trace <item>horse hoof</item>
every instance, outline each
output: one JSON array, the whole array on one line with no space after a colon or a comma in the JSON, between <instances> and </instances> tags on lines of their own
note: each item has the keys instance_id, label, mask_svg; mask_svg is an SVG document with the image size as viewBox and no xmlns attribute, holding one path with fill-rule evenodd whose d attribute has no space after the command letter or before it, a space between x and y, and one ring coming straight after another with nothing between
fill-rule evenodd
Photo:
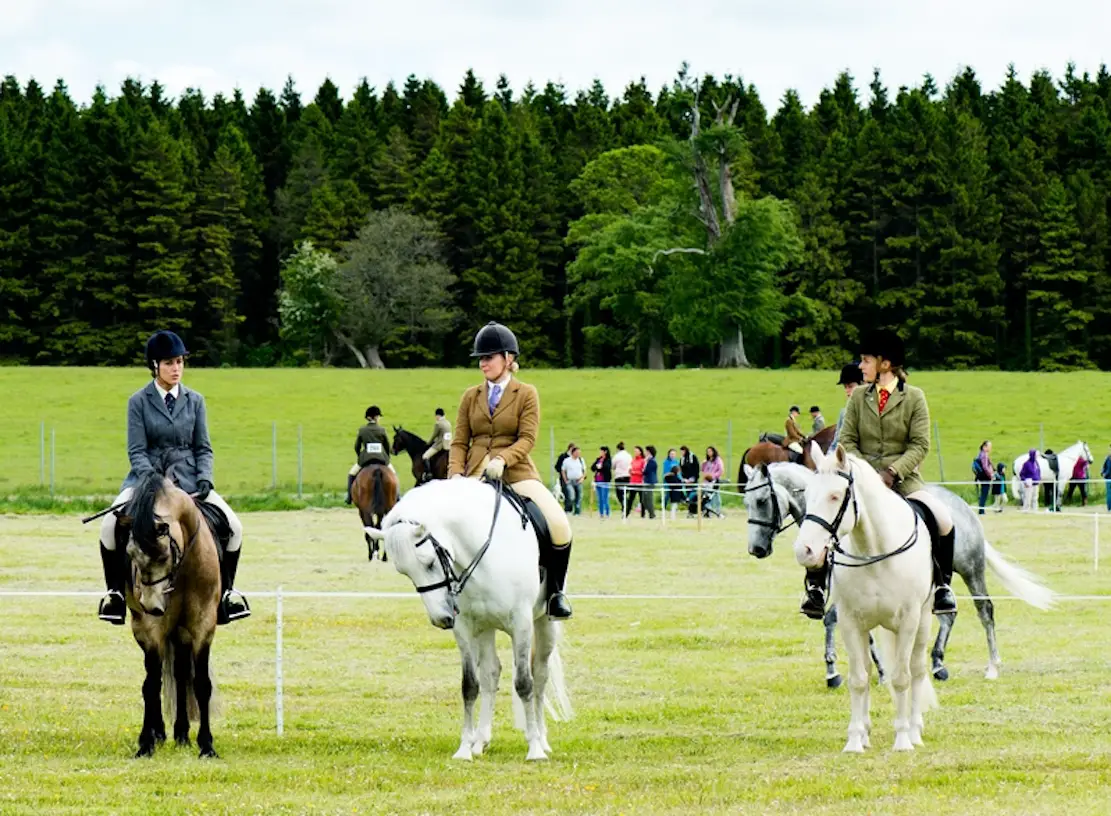
<instances>
[{"instance_id":1,"label":"horse hoof","mask_svg":"<svg viewBox=\"0 0 1111 816\"><path fill-rule=\"evenodd\" d=\"M841 674L836 674L826 679L827 688L834 689L841 687L843 680Z\"/></svg>"},{"instance_id":2,"label":"horse hoof","mask_svg":"<svg viewBox=\"0 0 1111 816\"><path fill-rule=\"evenodd\" d=\"M137 759L141 758L152 757L156 747L152 744L150 745L141 745L134 756Z\"/></svg>"},{"instance_id":3,"label":"horse hoof","mask_svg":"<svg viewBox=\"0 0 1111 816\"><path fill-rule=\"evenodd\" d=\"M451 757L456 760L467 761L472 761L472 752L469 746L467 747L462 747Z\"/></svg>"},{"instance_id":4,"label":"horse hoof","mask_svg":"<svg viewBox=\"0 0 1111 816\"><path fill-rule=\"evenodd\" d=\"M191 746L191 742L187 734L182 736L175 736L175 743L179 746L183 747L187 747Z\"/></svg>"},{"instance_id":5,"label":"horse hoof","mask_svg":"<svg viewBox=\"0 0 1111 816\"><path fill-rule=\"evenodd\" d=\"M913 751L914 747L909 735L910 734L904 732L899 734L896 738L893 750L896 751Z\"/></svg>"},{"instance_id":6,"label":"horse hoof","mask_svg":"<svg viewBox=\"0 0 1111 816\"><path fill-rule=\"evenodd\" d=\"M482 756L484 752L486 747L486 743L479 741L477 741L471 744L471 750L472 756Z\"/></svg>"},{"instance_id":7,"label":"horse hoof","mask_svg":"<svg viewBox=\"0 0 1111 816\"><path fill-rule=\"evenodd\" d=\"M986 671L985 675L985 679L990 680L994 680L998 679L999 675L999 670L997 666L993 665L989 665L988 669Z\"/></svg>"},{"instance_id":8,"label":"horse hoof","mask_svg":"<svg viewBox=\"0 0 1111 816\"><path fill-rule=\"evenodd\" d=\"M946 667L942 666L937 666L933 672L933 677L939 681L947 681L949 678L949 673Z\"/></svg>"},{"instance_id":9,"label":"horse hoof","mask_svg":"<svg viewBox=\"0 0 1111 816\"><path fill-rule=\"evenodd\" d=\"M843 749L842 753L847 753L864 754L864 746L862 740L859 738L854 738L849 740Z\"/></svg>"},{"instance_id":10,"label":"horse hoof","mask_svg":"<svg viewBox=\"0 0 1111 816\"><path fill-rule=\"evenodd\" d=\"M199 755L199 759L217 759L219 758L217 753L211 745L200 750Z\"/></svg>"},{"instance_id":11,"label":"horse hoof","mask_svg":"<svg viewBox=\"0 0 1111 816\"><path fill-rule=\"evenodd\" d=\"M545 754L543 750L538 747L530 748L525 761L546 761L549 757Z\"/></svg>"}]
</instances>

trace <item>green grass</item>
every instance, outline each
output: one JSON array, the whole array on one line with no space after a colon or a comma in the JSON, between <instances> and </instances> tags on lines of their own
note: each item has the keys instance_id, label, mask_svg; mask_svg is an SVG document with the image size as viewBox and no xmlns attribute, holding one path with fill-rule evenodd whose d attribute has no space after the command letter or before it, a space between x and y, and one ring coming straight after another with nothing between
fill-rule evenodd
<instances>
[{"instance_id":1,"label":"green grass","mask_svg":"<svg viewBox=\"0 0 1111 816\"><path fill-rule=\"evenodd\" d=\"M429 434L433 409L440 405L453 417L462 391L480 377L474 370L361 371L272 369L216 370L188 370L185 382L206 395L216 460L217 490L232 496L265 494L271 489L271 422L278 427L278 489L252 506L278 509L296 491L298 428L302 431L304 491L317 503L334 502L344 488L354 437L369 403L381 405L387 424L402 424L422 435ZM612 370L558 371L525 369L521 378L538 386L542 397L542 427L534 457L543 472L548 473L552 430L557 450L573 439L590 452L601 444L654 444L662 451L686 443L700 453L712 443L728 457L732 478L741 452L764 430L781 430L788 405L820 404L828 421L834 422L845 399L831 372L686 370L663 372ZM50 431L55 430L56 462L55 489L58 494L114 496L128 468L125 440L126 398L147 382L142 369L0 367L0 391L6 411L0 426L0 496L20 497L5 507L15 511L44 496L40 488L40 422L46 425L48 482ZM970 462L984 437L995 440L995 456L1009 461L1039 441L1039 424L1044 424L1045 445L1059 450L1083 437L1101 463L1108 439L1105 419L1111 412L1111 373L1036 374L926 372L912 378L928 392L933 417L939 424L947 479L971 479ZM923 468L928 480L941 478L935 446ZM397 467L408 484L407 456Z\"/></svg>"},{"instance_id":2,"label":"green grass","mask_svg":"<svg viewBox=\"0 0 1111 816\"><path fill-rule=\"evenodd\" d=\"M153 760L131 760L141 720L141 656L128 630L104 625L94 615L95 598L0 598L0 814L230 813L608 813L791 813L808 814L912 813L1105 814L1110 773L1107 604L1070 602L1047 614L1006 599L995 601L1003 676L985 682L986 646L971 603L963 599L947 660L953 678L937 687L942 707L927 718L926 747L906 756L892 753L892 704L884 688L873 690L873 749L863 757L841 756L849 712L846 691L824 688L820 627L796 614L801 577L786 536L771 559L759 562L744 555L744 517L732 514L696 533L692 522L669 525L578 520L571 586L575 610L563 649L576 719L551 725L552 762L526 765L524 739L511 725L508 640L499 638L504 672L491 752L470 764L452 763L460 722L458 659L452 636L431 627L416 594L400 599L287 598L285 605L286 734L275 736L273 707L274 601L255 594L253 618L218 630L213 656L225 712L213 722L219 761L200 762L193 751L163 746ZM247 590L412 590L390 565L369 562L351 510L244 514L247 536L240 584ZM92 535L71 516L0 516L3 544L0 589L96 590L101 581ZM985 517L988 536L1008 558L1042 575L1058 592L1106 595L1107 576L1090 570L1090 524L1073 518L1008 514ZM640 601L575 598L575 593L720 594L719 601Z\"/></svg>"}]
</instances>

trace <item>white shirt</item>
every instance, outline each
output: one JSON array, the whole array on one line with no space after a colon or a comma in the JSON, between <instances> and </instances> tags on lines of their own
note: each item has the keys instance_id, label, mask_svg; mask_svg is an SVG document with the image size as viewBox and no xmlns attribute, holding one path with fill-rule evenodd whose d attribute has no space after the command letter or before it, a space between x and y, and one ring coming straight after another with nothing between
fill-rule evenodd
<instances>
[{"instance_id":1,"label":"white shirt","mask_svg":"<svg viewBox=\"0 0 1111 816\"><path fill-rule=\"evenodd\" d=\"M613 475L615 479L620 478L629 478L631 473L632 455L626 450L619 450L613 457Z\"/></svg>"},{"instance_id":2,"label":"white shirt","mask_svg":"<svg viewBox=\"0 0 1111 816\"><path fill-rule=\"evenodd\" d=\"M582 480L585 475L585 464L581 457L577 459L569 456L564 461L562 467L563 476L567 482L577 482Z\"/></svg>"},{"instance_id":3,"label":"white shirt","mask_svg":"<svg viewBox=\"0 0 1111 816\"><path fill-rule=\"evenodd\" d=\"M164 403L167 393L172 394L176 400L180 395L180 383L174 385L170 391L168 392L162 388L157 379L155 379L155 385L160 397Z\"/></svg>"},{"instance_id":4,"label":"white shirt","mask_svg":"<svg viewBox=\"0 0 1111 816\"><path fill-rule=\"evenodd\" d=\"M502 378L495 382L488 382L488 404L490 404L489 396L493 393L493 387L498 387L499 389L496 399L491 402L495 409L500 402L500 399L504 396L505 390L512 377L512 373L507 371Z\"/></svg>"}]
</instances>

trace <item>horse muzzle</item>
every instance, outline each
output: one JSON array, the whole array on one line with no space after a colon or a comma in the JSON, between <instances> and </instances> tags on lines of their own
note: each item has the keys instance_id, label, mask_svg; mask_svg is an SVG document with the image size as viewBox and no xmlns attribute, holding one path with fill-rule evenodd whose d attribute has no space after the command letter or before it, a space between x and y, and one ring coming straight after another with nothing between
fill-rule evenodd
<instances>
[{"instance_id":1,"label":"horse muzzle","mask_svg":"<svg viewBox=\"0 0 1111 816\"><path fill-rule=\"evenodd\" d=\"M750 555L760 559L766 558L772 554L772 545L770 542L766 544L753 542L749 542L748 551Z\"/></svg>"},{"instance_id":2,"label":"horse muzzle","mask_svg":"<svg viewBox=\"0 0 1111 816\"><path fill-rule=\"evenodd\" d=\"M808 569L815 569L823 566L826 560L829 544L812 538L804 539L800 536L795 543L795 555L799 564Z\"/></svg>"},{"instance_id":3,"label":"horse muzzle","mask_svg":"<svg viewBox=\"0 0 1111 816\"><path fill-rule=\"evenodd\" d=\"M442 630L449 630L453 629L455 621L455 615L439 615L430 618L433 625Z\"/></svg>"}]
</instances>

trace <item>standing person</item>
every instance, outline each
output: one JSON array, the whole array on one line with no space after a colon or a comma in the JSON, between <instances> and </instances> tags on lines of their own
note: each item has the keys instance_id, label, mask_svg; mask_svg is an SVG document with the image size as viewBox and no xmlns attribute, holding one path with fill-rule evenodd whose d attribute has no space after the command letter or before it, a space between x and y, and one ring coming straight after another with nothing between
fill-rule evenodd
<instances>
[{"instance_id":1,"label":"standing person","mask_svg":"<svg viewBox=\"0 0 1111 816\"><path fill-rule=\"evenodd\" d=\"M576 444L572 441L562 453L558 456L554 465L554 469L558 479L559 494L565 496L564 510L569 513L571 508L567 504L566 498L565 483L562 468L564 462L569 456Z\"/></svg>"},{"instance_id":2,"label":"standing person","mask_svg":"<svg viewBox=\"0 0 1111 816\"><path fill-rule=\"evenodd\" d=\"M711 485L710 506L711 510L719 515L721 514L721 503L720 492L717 488L719 483L724 477L724 464L715 446L708 446L706 450L705 459L702 465L701 472L702 482Z\"/></svg>"},{"instance_id":3,"label":"standing person","mask_svg":"<svg viewBox=\"0 0 1111 816\"><path fill-rule=\"evenodd\" d=\"M610 518L610 505L609 501L611 485L613 477L611 454L609 447L602 445L600 449L600 454L590 468L593 472L600 518Z\"/></svg>"},{"instance_id":4,"label":"standing person","mask_svg":"<svg viewBox=\"0 0 1111 816\"><path fill-rule=\"evenodd\" d=\"M656 458L656 448L649 444L646 448L647 454L644 466L643 476L642 508L641 512L642 518L646 511L650 519L655 519L655 506L654 501L656 488L659 483L658 470L658 462Z\"/></svg>"},{"instance_id":5,"label":"standing person","mask_svg":"<svg viewBox=\"0 0 1111 816\"><path fill-rule=\"evenodd\" d=\"M639 502L641 518L644 516L643 492L642 488L645 462L646 462L643 448L638 445L634 447L634 453L630 467L630 483L628 505L625 510L626 517L632 510L633 502Z\"/></svg>"},{"instance_id":6,"label":"standing person","mask_svg":"<svg viewBox=\"0 0 1111 816\"><path fill-rule=\"evenodd\" d=\"M675 449L669 449L666 457L661 466L661 478L670 473L672 468L680 465L678 455Z\"/></svg>"},{"instance_id":7,"label":"standing person","mask_svg":"<svg viewBox=\"0 0 1111 816\"><path fill-rule=\"evenodd\" d=\"M563 591L571 554L572 532L568 518L553 494L542 482L530 455L535 443L540 421L540 401L536 387L518 381L512 376L518 369L519 345L509 328L491 321L476 334L471 356L478 359L484 382L466 389L461 399L450 451L450 478L483 476L509 485L519 494L533 501L546 520L550 531L551 549L540 554L546 568L547 614L552 619L571 618L572 609Z\"/></svg>"},{"instance_id":8,"label":"standing person","mask_svg":"<svg viewBox=\"0 0 1111 816\"><path fill-rule=\"evenodd\" d=\"M207 426L207 411L204 396L181 383L188 352L181 338L174 332L162 330L154 333L147 341L145 355L151 381L129 397L127 408L127 448L130 470L113 505L129 502L139 481L152 470L160 471L196 500L214 505L223 512L231 529L231 537L221 560L221 597L217 612L217 624L225 624L251 615L245 597L233 588L243 540L243 526L237 515L215 490L213 473L214 457ZM117 540L117 515L113 512L104 515L100 528L100 551L107 593L99 602L98 617L115 625L124 625L126 616L125 587L130 578L125 542Z\"/></svg>"},{"instance_id":9,"label":"standing person","mask_svg":"<svg viewBox=\"0 0 1111 816\"><path fill-rule=\"evenodd\" d=\"M575 446L563 463L561 473L563 479L566 502L565 511L573 512L575 516L581 515L582 501L582 487L585 475L585 464L582 459L579 447Z\"/></svg>"},{"instance_id":10,"label":"standing person","mask_svg":"<svg viewBox=\"0 0 1111 816\"><path fill-rule=\"evenodd\" d=\"M1070 500L1075 488L1079 488L1081 499L1081 507L1086 506L1088 491L1087 481L1089 474L1089 461L1081 454L1074 465L1070 480L1065 495L1065 502Z\"/></svg>"},{"instance_id":11,"label":"standing person","mask_svg":"<svg viewBox=\"0 0 1111 816\"><path fill-rule=\"evenodd\" d=\"M1101 474L1105 483L1105 489L1106 509L1111 512L1111 446L1109 446L1109 452L1102 466Z\"/></svg>"},{"instance_id":12,"label":"standing person","mask_svg":"<svg viewBox=\"0 0 1111 816\"><path fill-rule=\"evenodd\" d=\"M934 571L933 612L938 614L958 611L950 585L953 569L954 529L948 508L923 489L925 485L918 471L930 448L930 425L928 405L923 391L907 383L905 348L902 340L894 331L878 330L867 334L860 345L861 367L867 387L855 391L849 403L841 436L841 445L847 452L863 459L874 467L887 486L907 498L914 498L929 508L937 524L939 539L933 547ZM805 584L806 596L800 611L813 619L821 619L825 612L825 598L828 576L828 565L817 570L808 570Z\"/></svg>"},{"instance_id":13,"label":"standing person","mask_svg":"<svg viewBox=\"0 0 1111 816\"><path fill-rule=\"evenodd\" d=\"M434 415L434 428L429 446L423 454L425 479L431 479L430 461L437 454L448 449L452 437L450 424L442 408L436 407Z\"/></svg>"},{"instance_id":14,"label":"standing person","mask_svg":"<svg viewBox=\"0 0 1111 816\"><path fill-rule=\"evenodd\" d=\"M848 406L848 402L856 388L863 384L863 374L858 363L854 362L843 366L838 383L843 386L846 398L846 405L841 410L833 439L830 445L829 451L834 451L839 443L841 432Z\"/></svg>"},{"instance_id":15,"label":"standing person","mask_svg":"<svg viewBox=\"0 0 1111 816\"><path fill-rule=\"evenodd\" d=\"M1007 501L1005 470L1005 463L999 462L995 467L993 487L995 510L997 513L1001 513Z\"/></svg>"},{"instance_id":16,"label":"standing person","mask_svg":"<svg viewBox=\"0 0 1111 816\"><path fill-rule=\"evenodd\" d=\"M792 405L789 410L788 416L785 422L785 446L799 455L803 455L803 450L802 445L805 439L798 424L798 419L801 413L798 405Z\"/></svg>"},{"instance_id":17,"label":"standing person","mask_svg":"<svg viewBox=\"0 0 1111 816\"><path fill-rule=\"evenodd\" d=\"M978 484L979 498L979 515L984 515L988 495L994 480L994 469L990 458L992 447L991 440L985 440L980 447L978 455L973 464L973 471L975 480Z\"/></svg>"},{"instance_id":18,"label":"standing person","mask_svg":"<svg viewBox=\"0 0 1111 816\"><path fill-rule=\"evenodd\" d=\"M681 454L680 461L680 468L683 481L693 487L700 478L700 465L697 456L691 452L687 446L683 445L680 449Z\"/></svg>"},{"instance_id":19,"label":"standing person","mask_svg":"<svg viewBox=\"0 0 1111 816\"><path fill-rule=\"evenodd\" d=\"M625 448L624 441L619 441L617 445L617 452L613 457L613 479L615 486L615 493L623 518L627 515L628 506L631 501L629 494L630 475L633 457Z\"/></svg>"},{"instance_id":20,"label":"standing person","mask_svg":"<svg viewBox=\"0 0 1111 816\"><path fill-rule=\"evenodd\" d=\"M1023 512L1037 512L1037 492L1042 476L1038 462L1036 448L1029 451L1028 459L1024 462L1020 471L1019 477L1023 485Z\"/></svg>"},{"instance_id":21,"label":"standing person","mask_svg":"<svg viewBox=\"0 0 1111 816\"><path fill-rule=\"evenodd\" d=\"M396 474L390 460L390 441L387 432L379 423L381 412L377 405L370 405L365 412L366 424L359 429L354 447L357 457L356 464L351 467L348 474L346 504L352 504L352 486L358 474L362 468L372 464L385 465Z\"/></svg>"},{"instance_id":22,"label":"standing person","mask_svg":"<svg viewBox=\"0 0 1111 816\"><path fill-rule=\"evenodd\" d=\"M812 420L812 435L816 434L825 427L825 420L818 406L815 405L810 407L810 413Z\"/></svg>"}]
</instances>

